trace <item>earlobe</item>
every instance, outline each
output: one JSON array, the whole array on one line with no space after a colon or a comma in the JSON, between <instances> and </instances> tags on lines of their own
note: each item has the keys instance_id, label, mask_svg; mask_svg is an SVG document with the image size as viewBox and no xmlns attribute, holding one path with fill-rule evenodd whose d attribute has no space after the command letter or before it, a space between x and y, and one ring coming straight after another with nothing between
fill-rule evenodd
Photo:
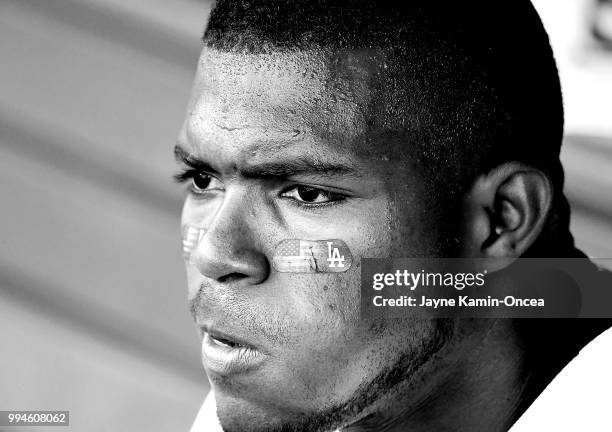
<instances>
[{"instance_id":1,"label":"earlobe","mask_svg":"<svg viewBox=\"0 0 612 432\"><path fill-rule=\"evenodd\" d=\"M464 205L463 256L468 257L491 259L495 267L504 267L525 253L538 237L542 231L552 204L552 185L548 177L540 170L515 162L499 166L478 178L465 198Z\"/></svg>"}]
</instances>

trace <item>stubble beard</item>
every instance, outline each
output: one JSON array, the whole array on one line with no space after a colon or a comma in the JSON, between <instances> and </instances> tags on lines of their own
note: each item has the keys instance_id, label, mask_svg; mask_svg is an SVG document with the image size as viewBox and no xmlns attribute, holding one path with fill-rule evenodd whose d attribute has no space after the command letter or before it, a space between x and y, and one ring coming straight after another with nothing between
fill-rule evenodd
<instances>
[{"instance_id":1,"label":"stubble beard","mask_svg":"<svg viewBox=\"0 0 612 432\"><path fill-rule=\"evenodd\" d=\"M367 417L374 415L378 412L385 414L383 406L374 407L383 397L394 393L398 393L397 388L406 383L443 348L452 337L454 330L453 322L447 319L439 319L435 321L433 335L419 351L411 349L402 353L398 359L390 366L386 367L379 372L374 379L360 386L347 401L339 405L304 415L294 420L276 424L263 426L251 423L245 424L232 416L225 417L224 411L218 411L222 427L224 432L331 432L358 422L366 411L371 411Z\"/></svg>"}]
</instances>

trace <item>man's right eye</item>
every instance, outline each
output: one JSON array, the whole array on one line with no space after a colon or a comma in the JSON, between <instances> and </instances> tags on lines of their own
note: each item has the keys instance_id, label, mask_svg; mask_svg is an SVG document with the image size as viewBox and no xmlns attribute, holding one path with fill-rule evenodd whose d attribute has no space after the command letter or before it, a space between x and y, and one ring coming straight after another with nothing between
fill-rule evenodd
<instances>
[{"instance_id":1,"label":"man's right eye","mask_svg":"<svg viewBox=\"0 0 612 432\"><path fill-rule=\"evenodd\" d=\"M223 188L222 184L219 180L212 176L205 173L195 173L192 178L192 183L191 187L192 191L197 194L212 190L219 190Z\"/></svg>"}]
</instances>

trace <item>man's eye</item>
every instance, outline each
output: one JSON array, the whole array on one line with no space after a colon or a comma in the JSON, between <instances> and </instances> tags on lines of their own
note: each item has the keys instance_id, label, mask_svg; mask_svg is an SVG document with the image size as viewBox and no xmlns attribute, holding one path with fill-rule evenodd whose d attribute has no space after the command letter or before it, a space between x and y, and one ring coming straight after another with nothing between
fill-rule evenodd
<instances>
[{"instance_id":1,"label":"man's eye","mask_svg":"<svg viewBox=\"0 0 612 432\"><path fill-rule=\"evenodd\" d=\"M205 173L195 173L192 178L192 191L195 193L200 193L204 192L208 190L217 189L222 189L222 183L215 178Z\"/></svg>"},{"instance_id":2,"label":"man's eye","mask_svg":"<svg viewBox=\"0 0 612 432\"><path fill-rule=\"evenodd\" d=\"M297 185L282 193L281 196L291 198L301 203L308 204L325 204L340 201L345 197L340 194L334 193L316 188L302 185Z\"/></svg>"}]
</instances>

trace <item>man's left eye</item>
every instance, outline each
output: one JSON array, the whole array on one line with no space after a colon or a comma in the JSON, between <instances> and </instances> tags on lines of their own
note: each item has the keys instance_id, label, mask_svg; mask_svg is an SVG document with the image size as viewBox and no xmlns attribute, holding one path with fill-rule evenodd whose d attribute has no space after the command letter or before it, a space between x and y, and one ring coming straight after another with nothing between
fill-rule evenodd
<instances>
[{"instance_id":1,"label":"man's left eye","mask_svg":"<svg viewBox=\"0 0 612 432\"><path fill-rule=\"evenodd\" d=\"M301 203L308 204L324 204L342 200L345 196L316 188L303 185L296 185L282 193L281 196L291 198Z\"/></svg>"}]
</instances>

